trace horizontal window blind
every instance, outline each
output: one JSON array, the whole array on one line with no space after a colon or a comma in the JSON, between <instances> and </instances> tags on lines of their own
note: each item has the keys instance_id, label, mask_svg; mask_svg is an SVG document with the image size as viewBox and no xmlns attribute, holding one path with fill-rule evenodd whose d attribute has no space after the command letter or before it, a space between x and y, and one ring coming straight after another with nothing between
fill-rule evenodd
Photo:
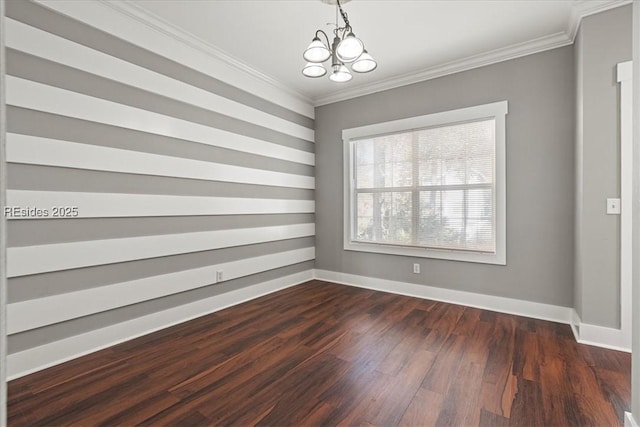
<instances>
[{"instance_id":1,"label":"horizontal window blind","mask_svg":"<svg viewBox=\"0 0 640 427\"><path fill-rule=\"evenodd\" d=\"M353 141L354 200L352 241L407 246L494 253L496 249L495 193L496 147L495 118L452 124L366 138Z\"/></svg>"}]
</instances>

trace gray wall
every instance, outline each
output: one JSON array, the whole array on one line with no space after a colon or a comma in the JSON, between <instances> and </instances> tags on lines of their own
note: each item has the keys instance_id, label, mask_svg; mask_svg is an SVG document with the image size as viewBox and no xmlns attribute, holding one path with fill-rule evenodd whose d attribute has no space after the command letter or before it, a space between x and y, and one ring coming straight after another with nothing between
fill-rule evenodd
<instances>
[{"instance_id":1,"label":"gray wall","mask_svg":"<svg viewBox=\"0 0 640 427\"><path fill-rule=\"evenodd\" d=\"M19 360L26 351L78 335L253 285L310 271L314 264L313 162L295 159L313 159L313 119L280 103L261 98L215 77L215 69L206 74L104 31L29 1L6 2L11 32L7 36L8 112L8 143L13 153L8 166L8 195L27 195L39 208L51 208L39 200L63 192L71 193L70 205L80 205L80 218L10 219L8 226L9 275L7 300L14 315L9 320L8 348L10 359ZM194 103L185 102L98 73L117 69L120 60L142 67L151 80L155 72L178 81L268 114L270 122L284 124L278 128L254 122L251 114L230 116L221 108L206 109ZM176 289L174 281L168 280L167 292L150 294L142 286L144 279L199 269L227 262L252 268L254 258L290 252L306 254L273 264L262 263L259 271L241 272L216 285L214 273L187 289ZM227 214L208 213L197 207L183 214L170 213L180 201L154 209L141 206L141 214L111 214L110 208L127 209L121 197L128 196L195 196L203 199L222 197L249 202L240 211ZM135 169L149 166L146 162L122 162L128 172L101 169L94 165L104 157L95 149L106 149L104 158L116 153L131 156L141 153L163 155L170 173L164 176ZM218 231L228 232L223 240L206 240L211 248L176 250L166 256L146 256L143 252L156 249L155 237L174 235L186 248L194 242L183 233L205 233ZM185 159L209 162L207 172L230 166L246 168L214 179L171 176L173 172L190 172L179 164ZM64 268L63 263L101 252L104 260L120 254L103 248L114 239L128 239L137 249L118 262L96 260ZM26 159L17 154L23 141L36 141L46 146L73 146L94 153L55 160L55 151L29 152ZM201 141L168 135L178 118L182 126L203 133L220 129L239 143L226 148L224 138ZM288 229L298 225L306 230L293 237L285 232L268 234L262 241L250 245L235 234L239 228L250 228L252 233L278 226ZM114 306L60 319L55 317L101 301L108 289L122 289ZM105 54L106 67L90 72L68 61L81 60L96 52ZM67 40L78 43L76 57L70 50L43 49L42 56L19 46L42 46ZM91 215L86 214L93 204L86 200L107 194L114 194L116 202ZM280 185L242 182L258 173L273 172L285 181ZM253 152L247 147L265 146L288 149L289 158ZM162 115L146 129L135 128L145 120L128 120L150 111ZM55 105L45 108L48 90L65 89ZM24 321L41 317L45 319L38 327L24 326ZM87 163L66 166L59 161L85 159ZM111 102L109 114L99 112L104 99ZM258 197L269 213L263 213L253 206ZM38 272L32 267L53 261L53 266ZM76 94L87 95L85 107L76 100ZM40 250L51 250L51 257L37 256ZM28 40L15 28L27 28ZM33 90L29 94L20 89L24 83ZM40 360L41 365L56 361L53 353L50 360ZM17 267L22 256L26 270Z\"/></svg>"},{"instance_id":2,"label":"gray wall","mask_svg":"<svg viewBox=\"0 0 640 427\"><path fill-rule=\"evenodd\" d=\"M573 303L574 203L574 92L573 47L569 46L521 58L321 107L316 109L316 225L316 268L340 272L455 289L570 307ZM342 148L341 133L342 129L492 102L508 99L507 136L507 266L500 266L342 251L343 217ZM414 261L421 264L421 275L411 274Z\"/></svg>"},{"instance_id":3,"label":"gray wall","mask_svg":"<svg viewBox=\"0 0 640 427\"><path fill-rule=\"evenodd\" d=\"M619 215L606 215L606 197L620 197L619 85L616 79L616 67L618 63L630 60L632 56L632 36L631 5L583 18L575 47L576 93L576 230L575 307L583 323L616 328L620 326L620 292Z\"/></svg>"}]
</instances>

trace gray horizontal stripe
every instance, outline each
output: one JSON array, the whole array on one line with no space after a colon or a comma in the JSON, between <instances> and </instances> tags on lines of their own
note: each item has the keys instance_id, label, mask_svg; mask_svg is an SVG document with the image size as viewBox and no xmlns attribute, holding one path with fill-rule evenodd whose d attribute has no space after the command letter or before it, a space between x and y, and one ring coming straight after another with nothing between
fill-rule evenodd
<instances>
[{"instance_id":1,"label":"gray horizontal stripe","mask_svg":"<svg viewBox=\"0 0 640 427\"><path fill-rule=\"evenodd\" d=\"M149 51L145 49L76 20L29 1L7 1L6 15L11 18L94 49L211 92L311 129L314 129L314 120L307 117L207 75Z\"/></svg>"},{"instance_id":2,"label":"gray horizontal stripe","mask_svg":"<svg viewBox=\"0 0 640 427\"><path fill-rule=\"evenodd\" d=\"M153 276L166 274L213 265L220 263L238 260L280 252L310 247L314 245L314 237L307 237L298 239L293 239L207 251L120 263L69 270L12 278L8 279L8 299L10 303L94 288Z\"/></svg>"},{"instance_id":3,"label":"gray horizontal stripe","mask_svg":"<svg viewBox=\"0 0 640 427\"><path fill-rule=\"evenodd\" d=\"M157 235L220 230L239 228L261 227L311 223L315 223L314 214L273 214L269 215L232 215L210 216L118 218L48 219L18 220L8 221L7 232L7 247L30 246L57 243Z\"/></svg>"},{"instance_id":4,"label":"gray horizontal stripe","mask_svg":"<svg viewBox=\"0 0 640 427\"><path fill-rule=\"evenodd\" d=\"M175 100L63 65L7 48L7 74L103 99L173 117L246 136L305 151L314 152L314 143L261 126L179 101Z\"/></svg>"},{"instance_id":5,"label":"gray horizontal stripe","mask_svg":"<svg viewBox=\"0 0 640 427\"><path fill-rule=\"evenodd\" d=\"M80 334L126 321L157 312L200 300L245 287L292 274L308 270L314 267L314 261L310 261L269 271L206 287L136 304L113 310L68 321L25 332L12 335L8 337L8 353L11 354Z\"/></svg>"},{"instance_id":6,"label":"gray horizontal stripe","mask_svg":"<svg viewBox=\"0 0 640 427\"><path fill-rule=\"evenodd\" d=\"M258 198L288 199L295 200L314 200L314 190L232 183L179 178L97 171L47 166L8 163L7 168L7 188L17 190L60 191L81 192L116 193L219 197Z\"/></svg>"},{"instance_id":7,"label":"gray horizontal stripe","mask_svg":"<svg viewBox=\"0 0 640 427\"><path fill-rule=\"evenodd\" d=\"M83 120L16 107L8 106L7 111L8 131L15 133L116 148L219 163L265 170L309 176L314 176L315 171L314 167L293 162L197 143Z\"/></svg>"}]
</instances>

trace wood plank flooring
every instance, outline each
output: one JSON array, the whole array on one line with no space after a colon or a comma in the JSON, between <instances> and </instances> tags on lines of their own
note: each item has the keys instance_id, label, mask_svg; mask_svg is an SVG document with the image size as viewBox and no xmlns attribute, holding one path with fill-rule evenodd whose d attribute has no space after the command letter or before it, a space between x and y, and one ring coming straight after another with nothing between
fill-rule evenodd
<instances>
[{"instance_id":1,"label":"wood plank flooring","mask_svg":"<svg viewBox=\"0 0 640 427\"><path fill-rule=\"evenodd\" d=\"M620 426L630 403L630 354L576 344L568 326L483 310L316 281L310 282L145 336L9 382L9 426L101 425L165 425L178 426L231 425L300 426L304 425L419 426Z\"/></svg>"}]
</instances>

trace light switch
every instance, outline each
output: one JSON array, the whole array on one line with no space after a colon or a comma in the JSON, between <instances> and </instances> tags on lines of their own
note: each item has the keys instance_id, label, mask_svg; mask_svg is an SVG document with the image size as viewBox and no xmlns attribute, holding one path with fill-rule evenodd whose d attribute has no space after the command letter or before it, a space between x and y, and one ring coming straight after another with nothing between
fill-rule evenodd
<instances>
[{"instance_id":1,"label":"light switch","mask_svg":"<svg viewBox=\"0 0 640 427\"><path fill-rule=\"evenodd\" d=\"M618 214L618 216L621 212L620 207L620 199L618 198L608 198L607 201L607 214Z\"/></svg>"}]
</instances>

